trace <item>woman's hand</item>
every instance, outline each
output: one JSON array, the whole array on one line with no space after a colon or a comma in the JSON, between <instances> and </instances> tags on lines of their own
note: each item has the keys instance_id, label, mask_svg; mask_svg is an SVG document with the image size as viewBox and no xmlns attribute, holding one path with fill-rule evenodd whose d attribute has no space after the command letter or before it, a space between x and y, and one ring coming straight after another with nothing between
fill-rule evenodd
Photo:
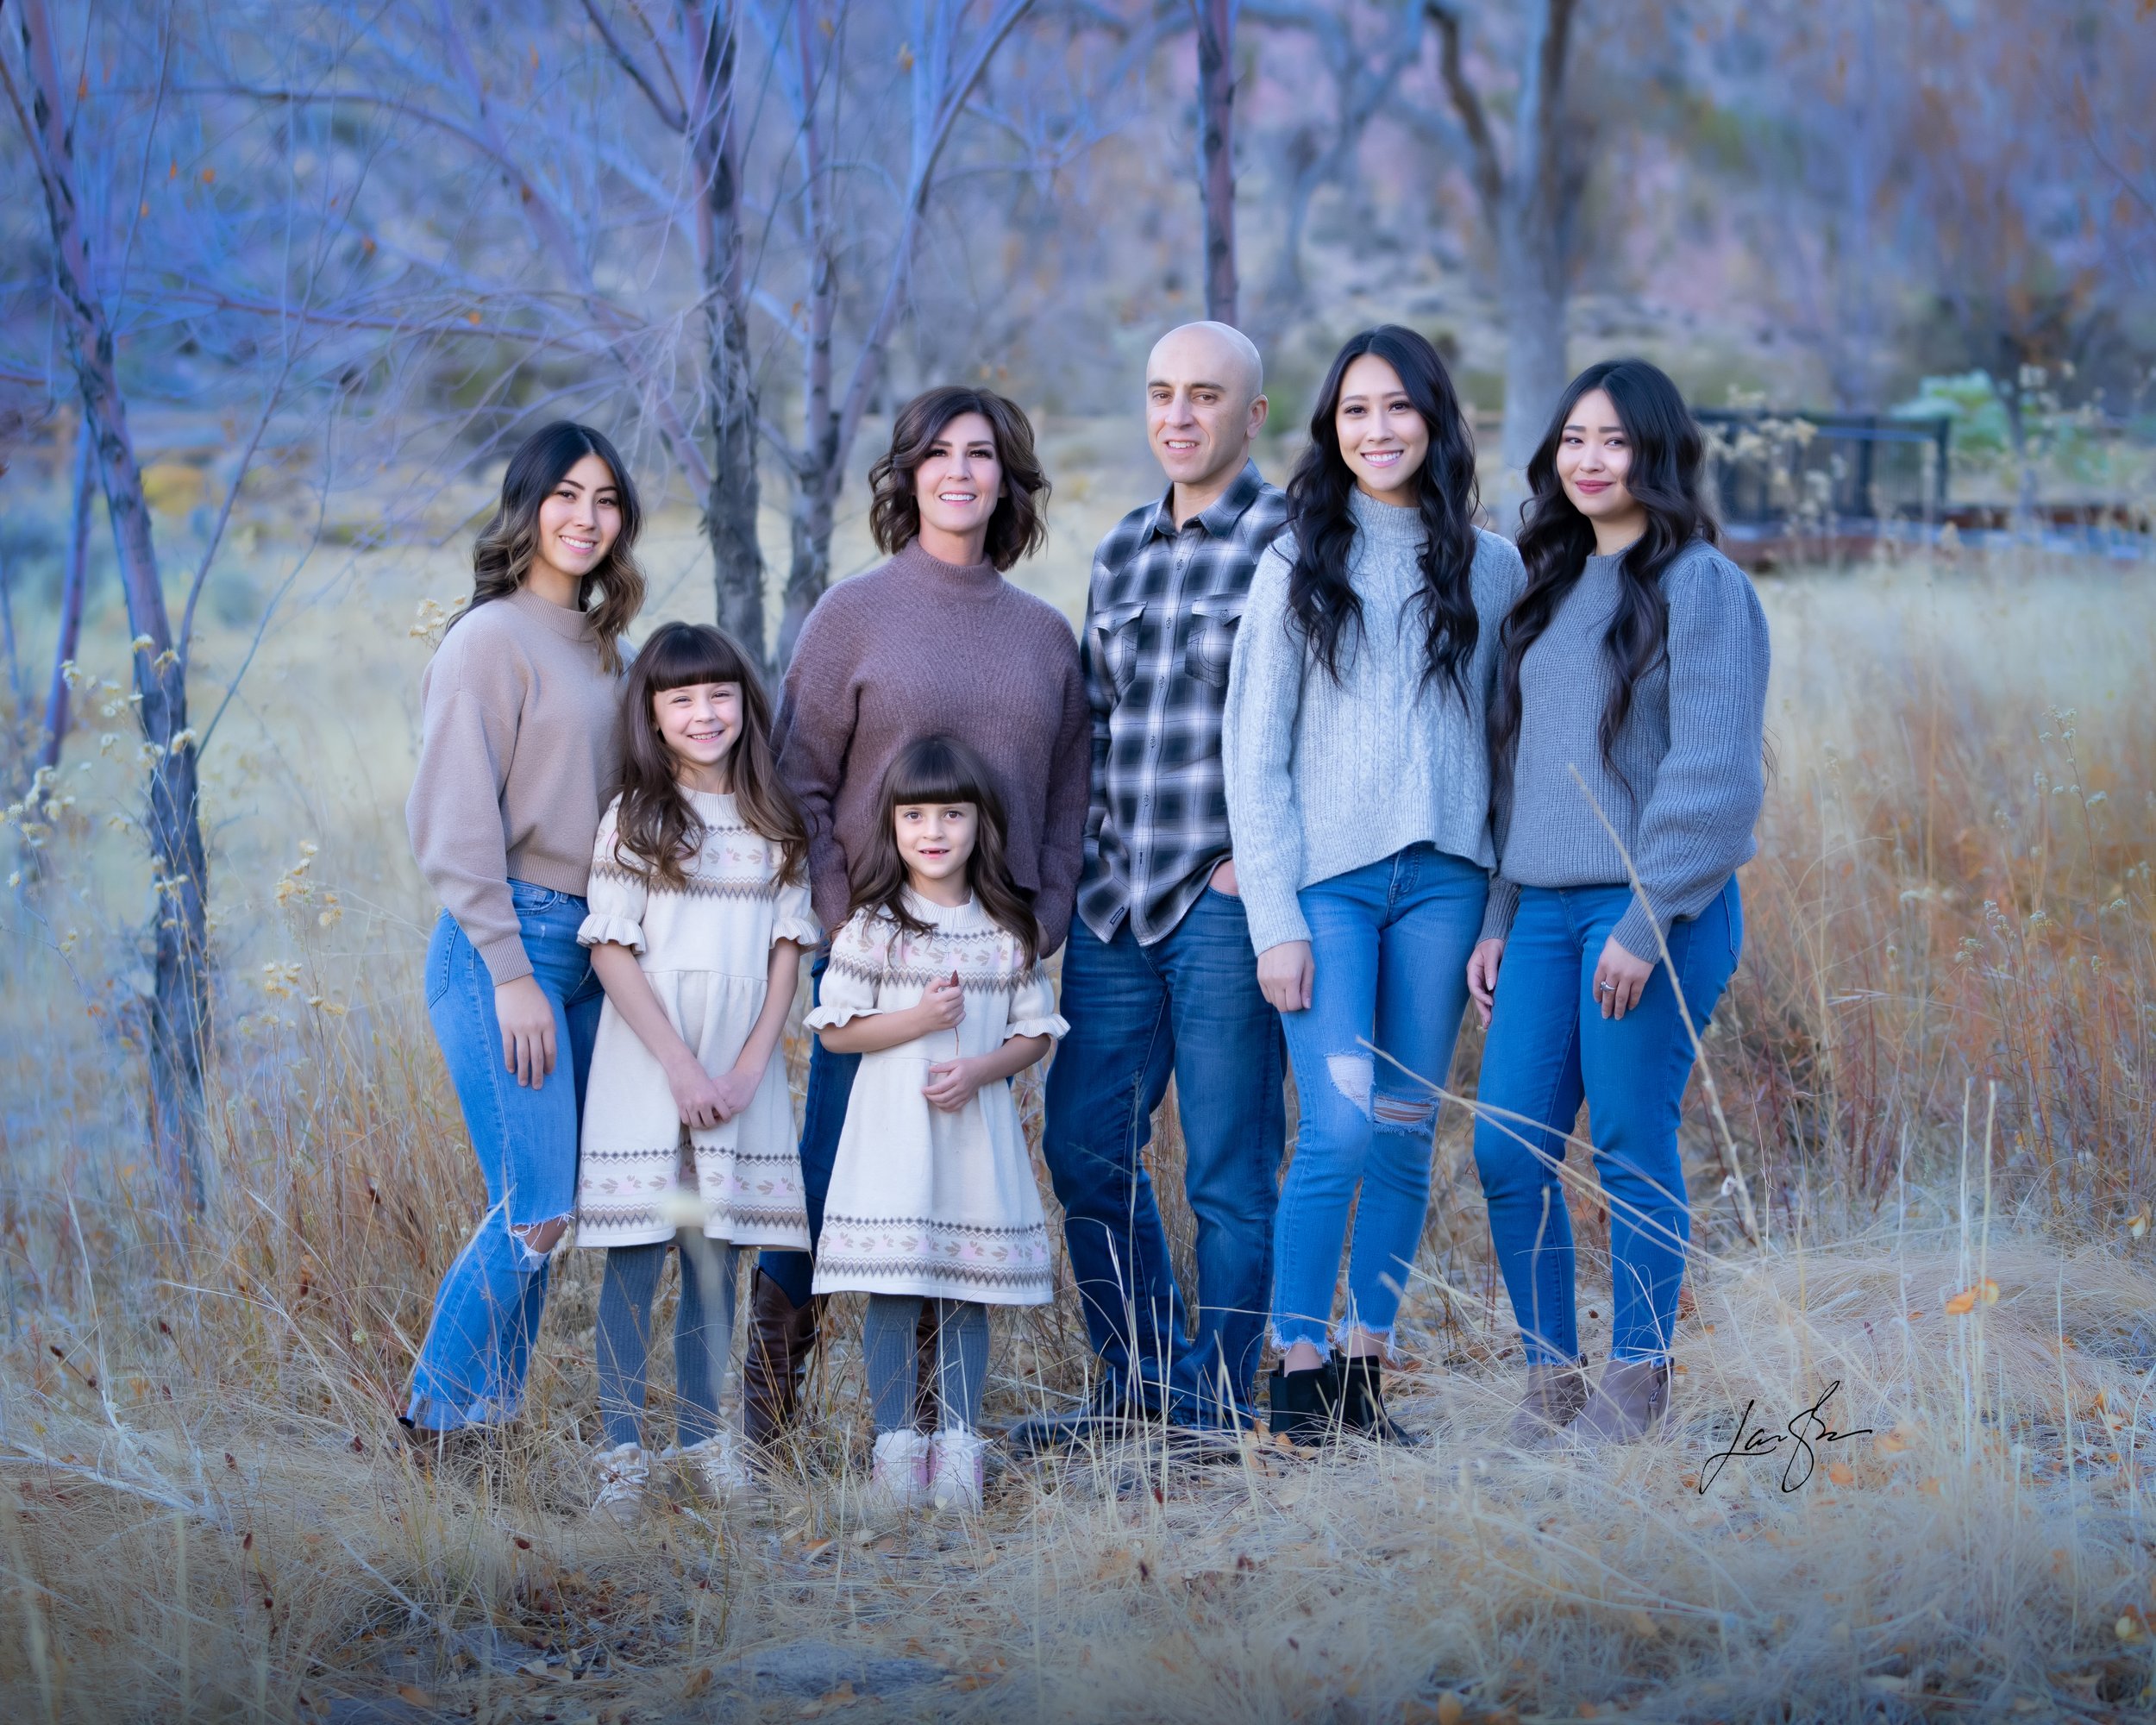
<instances>
[{"instance_id":1,"label":"woman's hand","mask_svg":"<svg viewBox=\"0 0 2156 1725\"><path fill-rule=\"evenodd\" d=\"M1474 948L1467 964L1466 981L1481 1026L1487 1030L1491 1021L1494 1007L1494 996L1505 942L1501 937L1480 941Z\"/></svg>"},{"instance_id":2,"label":"woman's hand","mask_svg":"<svg viewBox=\"0 0 2156 1725\"><path fill-rule=\"evenodd\" d=\"M665 1070L668 1084L681 1122L693 1128L710 1129L730 1116L724 1107L725 1095L722 1081L713 1079L684 1046L681 1057L668 1063Z\"/></svg>"},{"instance_id":3,"label":"woman's hand","mask_svg":"<svg viewBox=\"0 0 2156 1725\"><path fill-rule=\"evenodd\" d=\"M1311 1003L1314 976L1314 962L1310 941L1290 941L1269 948L1259 955L1257 966L1258 984L1267 1002L1283 1013L1308 1010Z\"/></svg>"},{"instance_id":4,"label":"woman's hand","mask_svg":"<svg viewBox=\"0 0 2156 1725\"><path fill-rule=\"evenodd\" d=\"M554 1070L556 1060L555 1019L552 1004L535 978L529 975L496 987L495 1002L507 1069L514 1074L520 1087L539 1088Z\"/></svg>"},{"instance_id":5,"label":"woman's hand","mask_svg":"<svg viewBox=\"0 0 2156 1725\"><path fill-rule=\"evenodd\" d=\"M1619 1019L1637 1005L1655 967L1652 963L1635 957L1612 936L1606 942L1595 972L1595 991L1604 1019Z\"/></svg>"},{"instance_id":6,"label":"woman's hand","mask_svg":"<svg viewBox=\"0 0 2156 1725\"><path fill-rule=\"evenodd\" d=\"M722 1121L730 1120L746 1110L761 1085L766 1063L760 1061L752 1063L744 1057L724 1076L717 1080L714 1086L718 1099L718 1119Z\"/></svg>"},{"instance_id":7,"label":"woman's hand","mask_svg":"<svg viewBox=\"0 0 2156 1725\"><path fill-rule=\"evenodd\" d=\"M963 1057L931 1063L927 1070L929 1081L922 1092L931 1105L943 1111L956 1113L963 1109L974 1098L984 1082L979 1060Z\"/></svg>"}]
</instances>

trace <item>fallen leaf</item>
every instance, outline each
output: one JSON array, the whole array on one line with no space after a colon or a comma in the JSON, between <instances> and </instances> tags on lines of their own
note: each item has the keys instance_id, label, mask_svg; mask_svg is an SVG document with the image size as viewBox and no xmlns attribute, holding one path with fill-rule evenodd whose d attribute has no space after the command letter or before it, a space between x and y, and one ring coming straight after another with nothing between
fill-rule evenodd
<instances>
[{"instance_id":1,"label":"fallen leaf","mask_svg":"<svg viewBox=\"0 0 2156 1725\"><path fill-rule=\"evenodd\" d=\"M2131 1237L2139 1239L2147 1233L2151 1225L2151 1214L2148 1207L2145 1205L2128 1220L2126 1225Z\"/></svg>"},{"instance_id":2,"label":"fallen leaf","mask_svg":"<svg viewBox=\"0 0 2156 1725\"><path fill-rule=\"evenodd\" d=\"M1847 1486L1854 1483L1853 1471L1845 1464L1834 1463L1828 1465L1827 1473L1830 1482L1839 1486Z\"/></svg>"},{"instance_id":3,"label":"fallen leaf","mask_svg":"<svg viewBox=\"0 0 2156 1725\"><path fill-rule=\"evenodd\" d=\"M693 1671L683 1679L679 1692L683 1700L693 1699L701 1695L711 1687L714 1674L711 1667L705 1666Z\"/></svg>"},{"instance_id":4,"label":"fallen leaf","mask_svg":"<svg viewBox=\"0 0 2156 1725\"><path fill-rule=\"evenodd\" d=\"M1934 1476L1921 1482L1918 1489L1921 1494L1934 1496L1943 1496L1941 1481Z\"/></svg>"},{"instance_id":5,"label":"fallen leaf","mask_svg":"<svg viewBox=\"0 0 2156 1725\"><path fill-rule=\"evenodd\" d=\"M411 1684L401 1684L396 1691L399 1698L411 1706L431 1710L436 1705L435 1699L429 1691Z\"/></svg>"},{"instance_id":6,"label":"fallen leaf","mask_svg":"<svg viewBox=\"0 0 2156 1725\"><path fill-rule=\"evenodd\" d=\"M1972 1288L1958 1293L1946 1301L1944 1309L1947 1315L1966 1315L1972 1311L1977 1301L1977 1291Z\"/></svg>"},{"instance_id":7,"label":"fallen leaf","mask_svg":"<svg viewBox=\"0 0 2156 1725\"><path fill-rule=\"evenodd\" d=\"M1993 1279L1986 1278L1980 1283L1979 1290L1983 1302L1988 1305L1997 1303L1999 1297L1999 1286Z\"/></svg>"},{"instance_id":8,"label":"fallen leaf","mask_svg":"<svg viewBox=\"0 0 2156 1725\"><path fill-rule=\"evenodd\" d=\"M2114 1626L2116 1637L2122 1641L2132 1641L2140 1638L2144 1633L2143 1625L2138 1621L2135 1614L2130 1612L2120 1616Z\"/></svg>"}]
</instances>

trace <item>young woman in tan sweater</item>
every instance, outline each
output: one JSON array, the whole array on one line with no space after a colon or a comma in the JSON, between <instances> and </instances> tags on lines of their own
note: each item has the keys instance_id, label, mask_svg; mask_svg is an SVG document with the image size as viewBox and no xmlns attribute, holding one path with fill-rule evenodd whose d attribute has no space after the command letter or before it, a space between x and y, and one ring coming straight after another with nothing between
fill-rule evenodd
<instances>
[{"instance_id":1,"label":"young woman in tan sweater","mask_svg":"<svg viewBox=\"0 0 2156 1725\"><path fill-rule=\"evenodd\" d=\"M642 605L645 585L631 555L642 516L625 466L600 433L562 421L531 435L510 460L498 510L474 544L474 593L423 674L421 754L406 812L416 858L443 907L428 950L428 1006L485 1179L489 1206L440 1286L403 1421L417 1440L511 1418L521 1406L526 1365L545 1298L548 1258L574 1211L579 1113L602 995L578 937L602 801L617 771L618 637Z\"/></svg>"}]
</instances>

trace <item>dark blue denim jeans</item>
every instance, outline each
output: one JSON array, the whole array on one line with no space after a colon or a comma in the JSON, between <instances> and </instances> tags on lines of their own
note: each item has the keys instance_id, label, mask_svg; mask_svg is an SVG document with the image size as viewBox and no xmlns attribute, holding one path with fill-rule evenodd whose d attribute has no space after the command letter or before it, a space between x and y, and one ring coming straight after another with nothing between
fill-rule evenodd
<instances>
[{"instance_id":1,"label":"dark blue denim jeans","mask_svg":"<svg viewBox=\"0 0 2156 1725\"><path fill-rule=\"evenodd\" d=\"M1072 1027L1057 1049L1046 1081L1044 1154L1063 1215L1067 1246L1090 1339L1111 1382L1183 1425L1221 1424L1248 1414L1270 1285L1273 1220L1285 1132L1282 1051L1278 1019L1258 991L1246 916L1239 899L1207 888L1171 934L1143 947L1124 923L1106 943L1075 919L1062 962L1061 1011ZM1195 1324L1188 1330L1153 1188L1141 1157L1172 1076L1185 1150L1185 1188L1196 1222Z\"/></svg>"},{"instance_id":2,"label":"dark blue denim jeans","mask_svg":"<svg viewBox=\"0 0 2156 1725\"><path fill-rule=\"evenodd\" d=\"M511 1232L574 1214L580 1111L604 994L577 937L587 913L583 898L512 880L509 885L535 978L554 1007L557 1057L555 1071L533 1088L521 1087L505 1063L492 975L459 925L445 912L436 923L425 962L429 1010L486 1183L489 1207L441 1283L417 1361L405 1418L417 1427L436 1432L506 1420L520 1408L529 1357L544 1305L549 1262Z\"/></svg>"},{"instance_id":3,"label":"dark blue denim jeans","mask_svg":"<svg viewBox=\"0 0 2156 1725\"><path fill-rule=\"evenodd\" d=\"M855 1078L862 1056L831 1053L812 1034L801 1133L799 1146L812 1248L819 1239L824 1211ZM794 1307L805 1305L812 1295L813 1253L767 1247L759 1254L759 1268L784 1290ZM812 964L812 1009L820 1003L820 988L829 960L826 948Z\"/></svg>"},{"instance_id":4,"label":"dark blue denim jeans","mask_svg":"<svg viewBox=\"0 0 2156 1725\"><path fill-rule=\"evenodd\" d=\"M1275 1235L1272 1325L1280 1347L1307 1342L1325 1352L1344 1246L1348 1247L1348 1323L1389 1342L1427 1213L1438 1100L1431 1087L1445 1085L1467 999L1465 969L1483 917L1489 876L1482 866L1423 843L1300 890L1299 904L1312 936L1313 980L1311 1007L1282 1017L1300 1104L1296 1150L1282 1190Z\"/></svg>"},{"instance_id":5,"label":"dark blue denim jeans","mask_svg":"<svg viewBox=\"0 0 2156 1725\"><path fill-rule=\"evenodd\" d=\"M1602 1018L1593 976L1606 941L1633 901L1628 886L1523 890L1504 950L1480 1078L1475 1151L1494 1243L1531 1364L1577 1359L1574 1239L1557 1164L1563 1161L1583 1097L1588 1105L1595 1170L1609 1208L1614 1306L1613 1361L1659 1360L1668 1356L1689 1234L1689 1218L1678 1146L1679 1112L1695 1053L1678 1007L1678 991L1701 1034L1737 964L1742 941L1741 898L1733 875L1699 917L1673 923L1667 938L1672 965L1658 963L1638 1005L1620 1020Z\"/></svg>"}]
</instances>

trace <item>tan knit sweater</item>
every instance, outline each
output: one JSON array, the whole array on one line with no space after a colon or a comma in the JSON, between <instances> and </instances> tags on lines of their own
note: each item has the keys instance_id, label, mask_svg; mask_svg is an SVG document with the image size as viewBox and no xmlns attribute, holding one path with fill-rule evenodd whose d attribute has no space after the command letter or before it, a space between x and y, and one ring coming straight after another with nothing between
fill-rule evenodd
<instances>
[{"instance_id":1,"label":"tan knit sweater","mask_svg":"<svg viewBox=\"0 0 2156 1725\"><path fill-rule=\"evenodd\" d=\"M522 589L473 610L451 626L422 678L423 738L406 816L415 856L427 881L482 957L497 986L531 974L507 883L511 878L580 896L586 894L596 830L618 769L618 678L603 670L588 618Z\"/></svg>"}]
</instances>

